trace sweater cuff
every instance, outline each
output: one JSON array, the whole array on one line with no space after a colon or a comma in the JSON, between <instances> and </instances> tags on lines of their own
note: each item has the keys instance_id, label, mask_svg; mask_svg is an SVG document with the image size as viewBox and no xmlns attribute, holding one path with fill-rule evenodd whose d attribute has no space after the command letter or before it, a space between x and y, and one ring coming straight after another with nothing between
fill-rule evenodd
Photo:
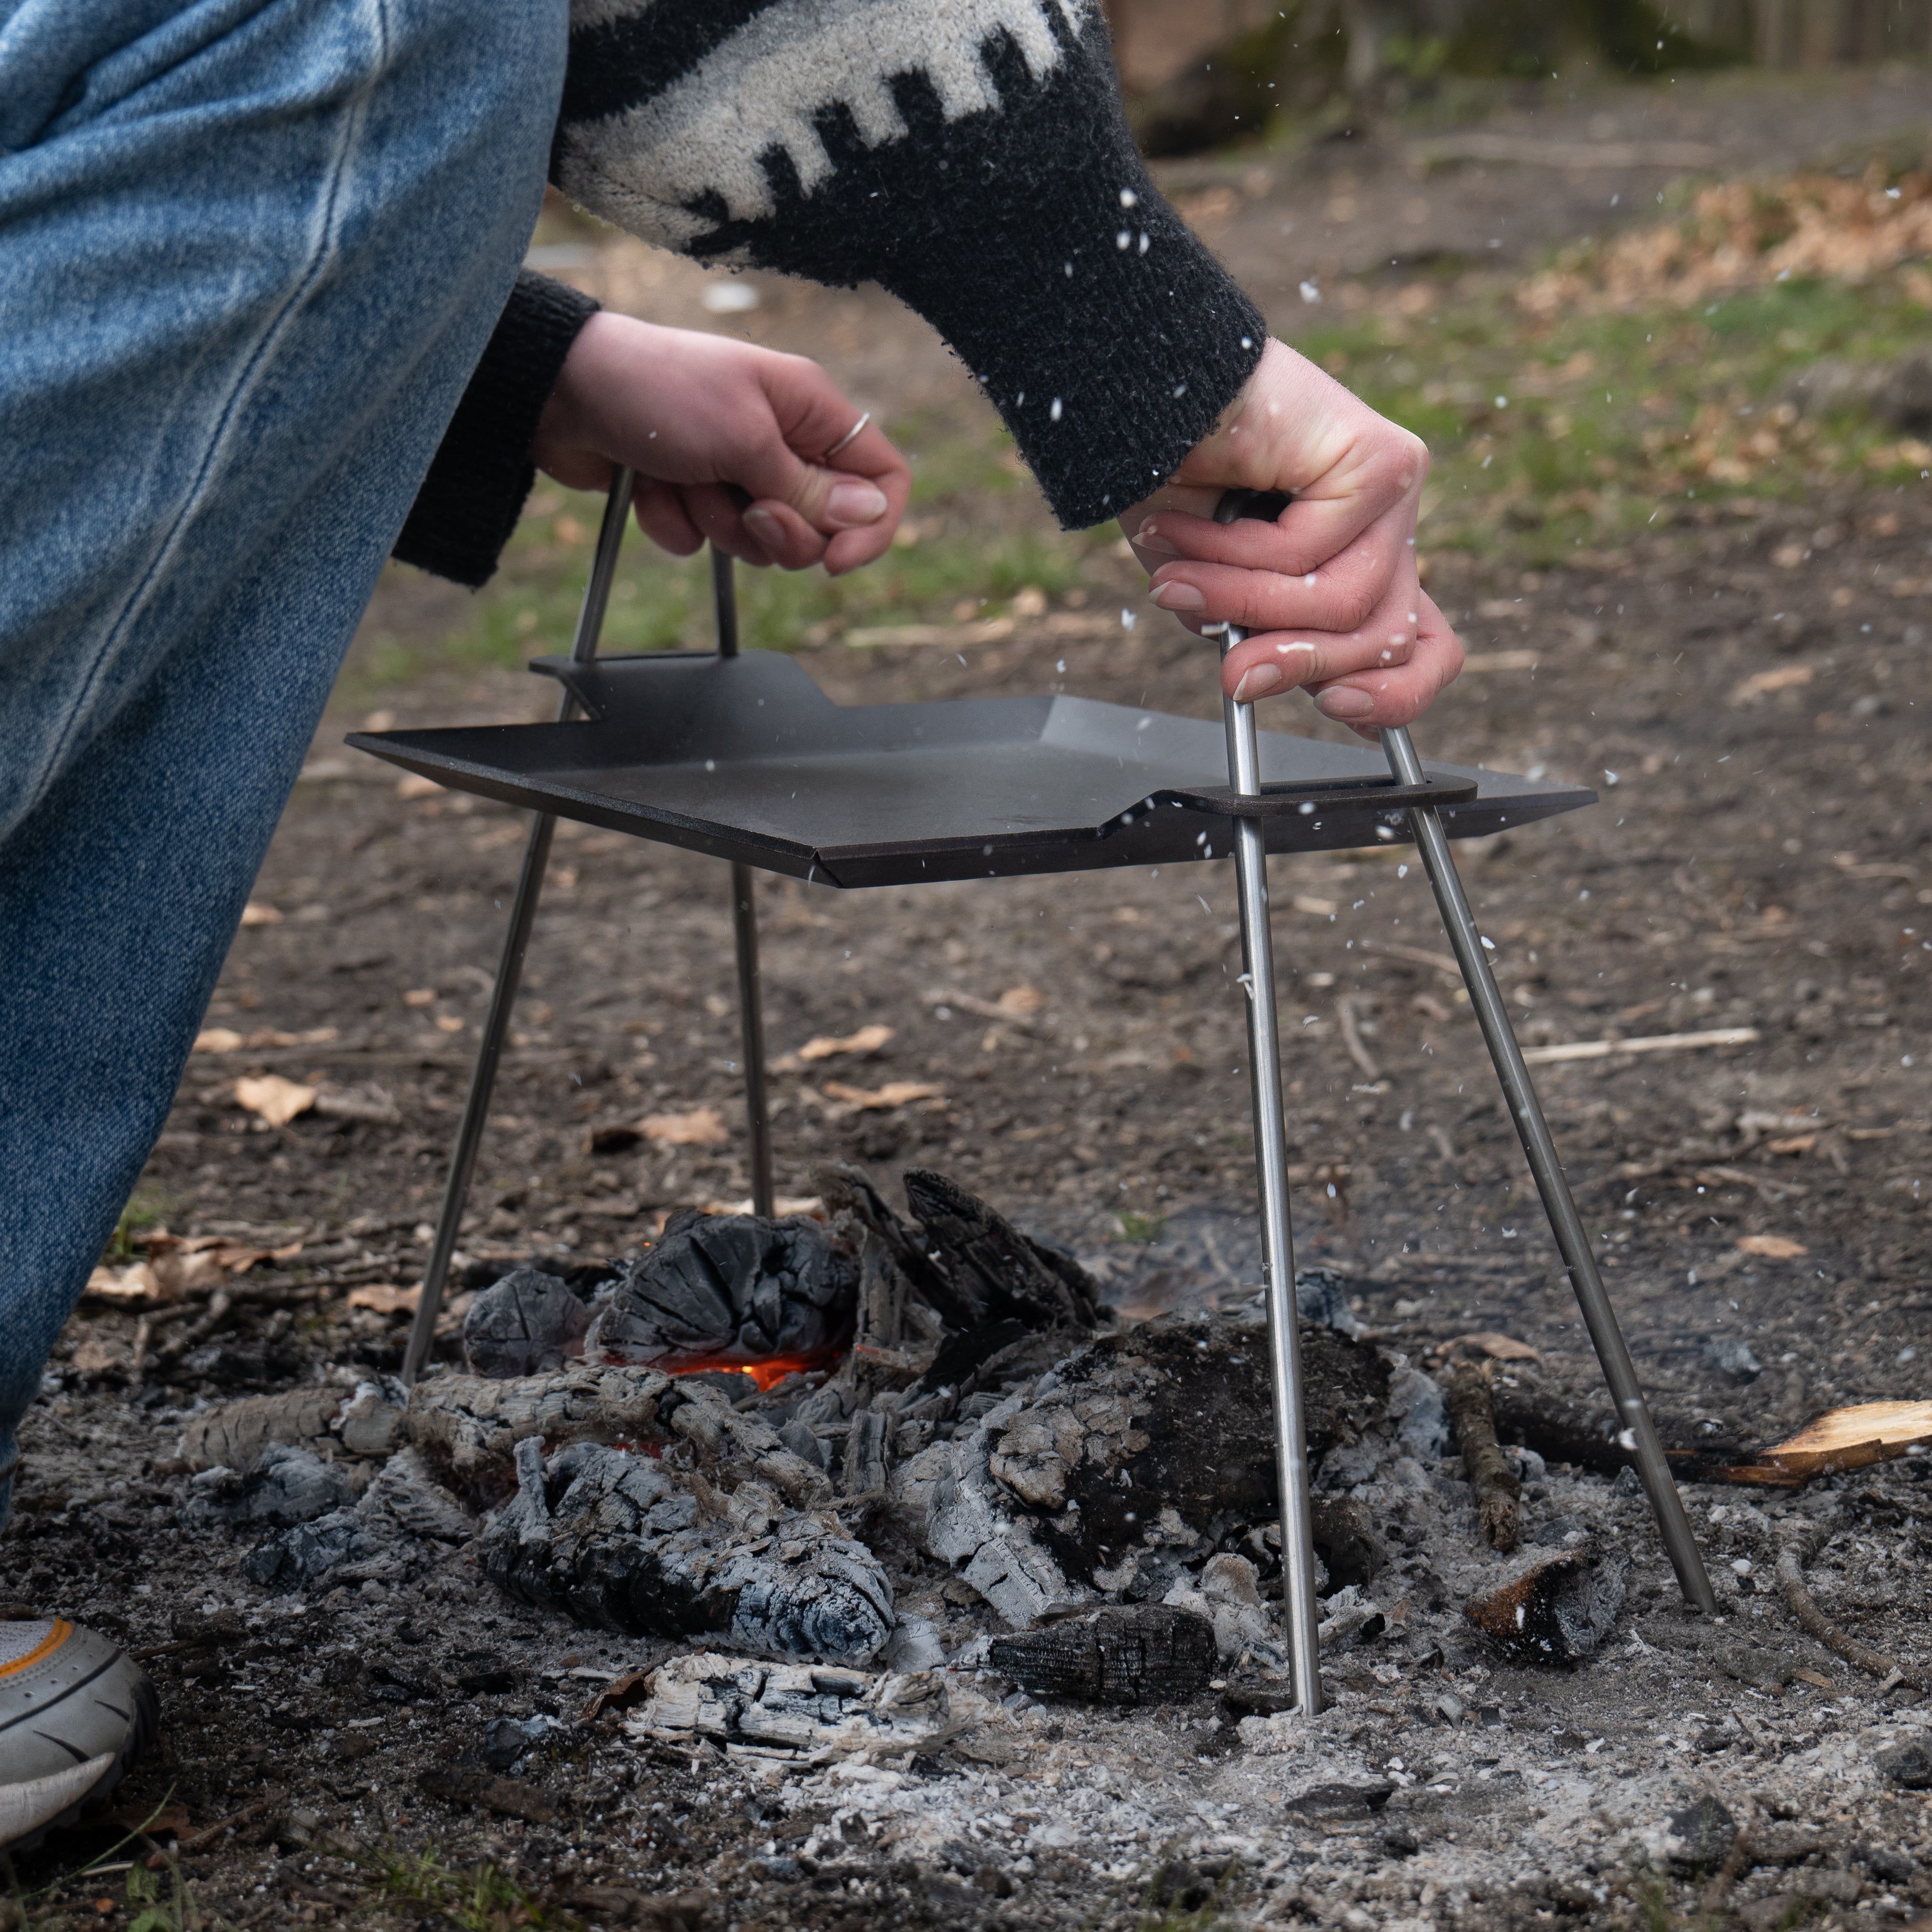
<instances>
[{"instance_id":1,"label":"sweater cuff","mask_svg":"<svg viewBox=\"0 0 1932 1932\"><path fill-rule=\"evenodd\" d=\"M524 269L446 430L393 551L397 559L475 589L490 579L520 514L536 474L529 454L542 412L576 337L598 303L562 284Z\"/></svg>"}]
</instances>

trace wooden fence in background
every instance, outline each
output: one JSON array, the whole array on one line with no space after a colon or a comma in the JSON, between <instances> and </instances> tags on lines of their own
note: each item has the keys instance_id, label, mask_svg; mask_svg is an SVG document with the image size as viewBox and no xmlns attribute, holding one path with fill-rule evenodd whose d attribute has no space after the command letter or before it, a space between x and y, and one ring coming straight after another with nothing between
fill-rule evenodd
<instances>
[{"instance_id":1,"label":"wooden fence in background","mask_svg":"<svg viewBox=\"0 0 1932 1932\"><path fill-rule=\"evenodd\" d=\"M1932 0L1670 0L1660 10L1672 24L1698 41L1737 53L1762 67L1781 69L1819 68L1924 56L1932 51Z\"/></svg>"}]
</instances>

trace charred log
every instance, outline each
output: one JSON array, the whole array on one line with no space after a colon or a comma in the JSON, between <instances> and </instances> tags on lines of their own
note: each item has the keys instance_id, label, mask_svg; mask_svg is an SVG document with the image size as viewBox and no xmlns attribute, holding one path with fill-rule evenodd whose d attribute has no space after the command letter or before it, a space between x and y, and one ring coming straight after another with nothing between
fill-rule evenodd
<instances>
[{"instance_id":1,"label":"charred log","mask_svg":"<svg viewBox=\"0 0 1932 1932\"><path fill-rule=\"evenodd\" d=\"M751 1478L767 1484L795 1507L812 1508L830 1498L831 1486L824 1469L788 1450L770 1426L754 1416L740 1414L715 1390L655 1371L584 1366L551 1376L507 1380L442 1375L417 1384L411 1392L407 1433L439 1474L461 1494L490 1502L502 1498L518 1486L513 1460L518 1441L536 1437L553 1449L576 1442L632 1443L663 1450L675 1466L688 1466L724 1490Z\"/></svg>"},{"instance_id":2,"label":"charred log","mask_svg":"<svg viewBox=\"0 0 1932 1932\"><path fill-rule=\"evenodd\" d=\"M883 1648L894 1624L890 1586L872 1554L823 1520L786 1510L764 1486L748 1483L708 1511L698 1492L673 1483L653 1458L589 1444L575 1444L545 1462L538 1442L526 1437L516 1448L518 1490L483 1540L484 1568L494 1582L521 1600L561 1610L579 1623L639 1636L719 1639L750 1651L862 1664Z\"/></svg>"},{"instance_id":3,"label":"charred log","mask_svg":"<svg viewBox=\"0 0 1932 1932\"><path fill-rule=\"evenodd\" d=\"M1453 1434L1476 1505L1479 1528L1485 1542L1505 1554L1515 1548L1518 1536L1521 1484L1498 1444L1489 1378L1474 1364L1458 1363L1450 1371L1445 1388L1447 1408Z\"/></svg>"},{"instance_id":4,"label":"charred log","mask_svg":"<svg viewBox=\"0 0 1932 1932\"><path fill-rule=\"evenodd\" d=\"M592 1322L591 1311L563 1280L529 1268L514 1269L477 1294L463 1322L464 1360L471 1374L501 1378L555 1371L583 1354L585 1335Z\"/></svg>"},{"instance_id":5,"label":"charred log","mask_svg":"<svg viewBox=\"0 0 1932 1932\"><path fill-rule=\"evenodd\" d=\"M924 1231L928 1254L936 1254L952 1293L953 1307L940 1309L950 1328L964 1330L1005 1319L1018 1319L1030 1328L1093 1328L1101 1316L1097 1286L1072 1257L1022 1234L994 1210L944 1176L928 1170L911 1169L904 1177L909 1205Z\"/></svg>"},{"instance_id":6,"label":"charred log","mask_svg":"<svg viewBox=\"0 0 1932 1932\"><path fill-rule=\"evenodd\" d=\"M1318 1496L1312 1501L1312 1539L1316 1554L1327 1570L1330 1582L1335 1588L1366 1586L1388 1564L1390 1552L1375 1530L1366 1505L1352 1498Z\"/></svg>"},{"instance_id":7,"label":"charred log","mask_svg":"<svg viewBox=\"0 0 1932 1932\"><path fill-rule=\"evenodd\" d=\"M692 1212L673 1216L662 1238L636 1262L626 1264L590 1327L584 1349L589 1360L635 1366L740 1367L776 1364L794 1368L831 1361L852 1339L859 1282L856 1257L815 1220L802 1216L773 1220L747 1215L711 1216Z\"/></svg>"},{"instance_id":8,"label":"charred log","mask_svg":"<svg viewBox=\"0 0 1932 1932\"><path fill-rule=\"evenodd\" d=\"M1634 1440L1626 1442L1623 1426L1608 1404L1592 1405L1574 1400L1522 1379L1514 1388L1498 1381L1492 1388L1491 1401L1498 1440L1533 1449L1551 1462L1561 1461L1610 1476L1637 1463ZM1734 1434L1708 1430L1688 1418L1653 1410L1653 1419L1672 1472L1681 1480L1745 1481L1769 1486L1794 1485L1802 1479L1772 1466L1758 1466L1756 1448Z\"/></svg>"},{"instance_id":9,"label":"charred log","mask_svg":"<svg viewBox=\"0 0 1932 1932\"><path fill-rule=\"evenodd\" d=\"M990 1666L1037 1696L1128 1706L1186 1702L1206 1688L1217 1666L1219 1654L1214 1625L1195 1612L1160 1604L1102 1610L1090 1618L1056 1623L1043 1629L993 1638L988 1652Z\"/></svg>"}]
</instances>

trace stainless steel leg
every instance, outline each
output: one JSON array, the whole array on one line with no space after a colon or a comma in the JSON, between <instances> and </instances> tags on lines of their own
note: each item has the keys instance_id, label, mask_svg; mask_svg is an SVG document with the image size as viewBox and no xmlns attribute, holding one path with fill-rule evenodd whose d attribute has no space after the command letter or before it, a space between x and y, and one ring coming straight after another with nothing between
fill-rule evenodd
<instances>
[{"instance_id":1,"label":"stainless steel leg","mask_svg":"<svg viewBox=\"0 0 1932 1932\"><path fill-rule=\"evenodd\" d=\"M1594 1348L1622 1420L1626 1444L1635 1450L1639 1472L1684 1598L1702 1611L1714 1614L1716 1601L1696 1544L1647 1408L1636 1372L1538 1101L1459 877L1439 814L1433 806L1412 808L1410 826L1478 1021ZM1420 783L1424 774L1405 727L1384 728L1381 739L1393 774L1401 784Z\"/></svg>"},{"instance_id":2,"label":"stainless steel leg","mask_svg":"<svg viewBox=\"0 0 1932 1932\"><path fill-rule=\"evenodd\" d=\"M733 918L747 1110L748 1154L753 1213L768 1216L773 1214L775 1200L766 1066L762 1014L753 868L740 862L731 866ZM729 554L714 546L710 552L715 626L718 656L730 659L740 654L734 563Z\"/></svg>"},{"instance_id":3,"label":"stainless steel leg","mask_svg":"<svg viewBox=\"0 0 1932 1932\"><path fill-rule=\"evenodd\" d=\"M555 815L540 813L532 816L505 940L446 1183L437 1226L404 1354L402 1378L413 1384L428 1358L503 1049L555 829ZM633 472L622 468L614 478L602 522L594 561L573 643L572 657L580 663L594 658L632 495ZM566 692L560 706L559 722L567 722L576 715L575 700Z\"/></svg>"},{"instance_id":4,"label":"stainless steel leg","mask_svg":"<svg viewBox=\"0 0 1932 1932\"><path fill-rule=\"evenodd\" d=\"M1325 1707L1319 1672L1310 1476L1306 1442L1287 1176L1287 1149L1263 824L1256 820L1235 820L1235 858L1248 1021L1250 1057L1280 1500L1283 1570L1283 1613L1292 1664L1297 1708L1312 1714ZM1258 743L1252 706L1223 698L1231 783L1236 792L1254 795L1260 791ZM1244 634L1232 626L1222 638L1223 656Z\"/></svg>"},{"instance_id":5,"label":"stainless steel leg","mask_svg":"<svg viewBox=\"0 0 1932 1932\"><path fill-rule=\"evenodd\" d=\"M753 1213L766 1217L773 1214L775 1200L766 1070L762 1017L754 869L740 862L730 868L734 924L748 1124L748 1151Z\"/></svg>"}]
</instances>

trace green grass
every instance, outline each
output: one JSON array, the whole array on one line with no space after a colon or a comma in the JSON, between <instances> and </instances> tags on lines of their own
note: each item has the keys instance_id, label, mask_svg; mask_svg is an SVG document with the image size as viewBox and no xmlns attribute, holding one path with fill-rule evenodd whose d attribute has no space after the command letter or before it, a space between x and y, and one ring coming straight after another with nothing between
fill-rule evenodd
<instances>
[{"instance_id":1,"label":"green grass","mask_svg":"<svg viewBox=\"0 0 1932 1932\"><path fill-rule=\"evenodd\" d=\"M555 1907L544 1906L512 1877L490 1862L467 1870L451 1867L433 1846L415 1854L392 1853L382 1858L376 1870L380 1889L394 1902L425 1915L435 1912L465 1932L582 1932L582 1921Z\"/></svg>"},{"instance_id":2,"label":"green grass","mask_svg":"<svg viewBox=\"0 0 1932 1932\"><path fill-rule=\"evenodd\" d=\"M172 1198L164 1190L145 1181L139 1184L121 1213L102 1259L104 1265L126 1266L137 1258L132 1240L136 1234L164 1222L172 1205Z\"/></svg>"},{"instance_id":3,"label":"green grass","mask_svg":"<svg viewBox=\"0 0 1932 1932\"><path fill-rule=\"evenodd\" d=\"M1700 500L1799 500L1825 479L1856 475L1876 485L1918 482L1929 460L1924 449L1862 412L1802 417L1780 395L1782 384L1826 358L1862 364L1890 360L1925 340L1927 311L1897 290L1792 280L1681 310L1562 315L1547 322L1524 315L1504 289L1418 317L1383 311L1303 334L1296 346L1430 444L1433 464L1425 503L1424 542L1429 548L1492 547L1504 538L1527 564L1556 562L1580 548L1610 549Z\"/></svg>"}]
</instances>

